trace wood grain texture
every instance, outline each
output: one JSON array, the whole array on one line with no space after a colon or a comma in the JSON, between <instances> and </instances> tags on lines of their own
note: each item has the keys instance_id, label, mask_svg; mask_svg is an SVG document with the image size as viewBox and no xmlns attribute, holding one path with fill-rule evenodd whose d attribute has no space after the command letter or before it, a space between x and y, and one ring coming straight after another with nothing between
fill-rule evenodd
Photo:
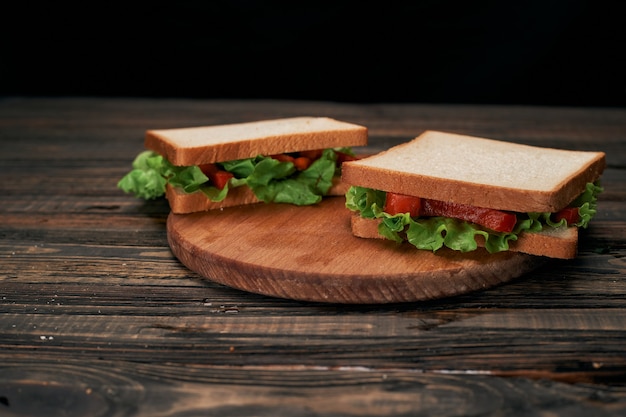
<instances>
[{"instance_id":1,"label":"wood grain texture","mask_svg":"<svg viewBox=\"0 0 626 417\"><path fill-rule=\"evenodd\" d=\"M104 360L87 369L71 359L64 363L44 363L35 369L26 361L0 365L0 385L4 381L16 381L2 385L7 396L0 398L6 404L1 410L11 417L36 415L65 416L63 409L76 411L78 415L100 416L127 415L146 417L220 415L233 416L308 416L315 415L370 416L375 417L383 415L410 416L417 410L424 415L451 416L479 415L590 416L616 416L626 411L625 389L618 387L605 391L590 391L591 386L514 378L497 378L487 375L457 375L444 372L428 375L398 370L377 370L342 368L305 369L287 366L270 369L250 367L194 366L185 368L182 378L179 366L168 364L134 364L129 362L117 363Z\"/></svg>"},{"instance_id":2,"label":"wood grain texture","mask_svg":"<svg viewBox=\"0 0 626 417\"><path fill-rule=\"evenodd\" d=\"M0 416L176 416L215 415L233 416L392 415L485 416L621 416L626 414L626 153L626 109L403 105L385 104L357 105L318 102L163 100L75 98L1 98L0 103L0 166L4 175L0 185ZM404 303L351 305L290 300L243 292L209 280L184 266L171 252L167 239L168 204L163 200L144 202L122 193L115 186L143 145L144 130L302 115L325 115L369 127L371 151L385 149L430 128L531 144L607 152L607 164L597 218L581 234L578 258L569 261L551 260L513 280L482 290L440 299Z\"/></svg>"}]
</instances>

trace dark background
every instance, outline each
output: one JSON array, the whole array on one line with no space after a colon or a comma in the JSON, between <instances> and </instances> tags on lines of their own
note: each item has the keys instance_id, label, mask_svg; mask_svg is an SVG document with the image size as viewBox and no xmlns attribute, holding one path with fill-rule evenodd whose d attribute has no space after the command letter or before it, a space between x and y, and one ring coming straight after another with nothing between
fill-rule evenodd
<instances>
[{"instance_id":1,"label":"dark background","mask_svg":"<svg viewBox=\"0 0 626 417\"><path fill-rule=\"evenodd\" d=\"M0 95L36 95L219 98L266 98L323 100L353 102L395 102L529 104L576 106L626 106L626 17L622 1L463 1L361 2L235 1L189 1L136 4L110 2L54 3L33 4L25 1L4 11L0 31Z\"/></svg>"}]
</instances>

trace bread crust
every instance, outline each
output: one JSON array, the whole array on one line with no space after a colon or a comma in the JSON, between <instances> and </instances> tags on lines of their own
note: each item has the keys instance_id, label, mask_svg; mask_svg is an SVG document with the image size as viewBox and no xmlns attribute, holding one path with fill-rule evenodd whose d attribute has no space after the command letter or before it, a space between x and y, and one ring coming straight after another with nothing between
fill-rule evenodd
<instances>
[{"instance_id":1,"label":"bread crust","mask_svg":"<svg viewBox=\"0 0 626 417\"><path fill-rule=\"evenodd\" d=\"M566 206L584 191L586 184L597 180L606 167L605 154L601 152L570 151L535 147L441 132L427 131L413 140L367 158L344 163L342 167L343 181L352 185L450 202L517 212L555 212Z\"/></svg>"},{"instance_id":2,"label":"bread crust","mask_svg":"<svg viewBox=\"0 0 626 417\"><path fill-rule=\"evenodd\" d=\"M538 256L563 259L571 259L575 258L577 254L578 238L578 227L566 227L568 228L550 229L545 229L544 231L535 233L525 232L519 233L517 241L509 241L509 250L515 252L520 252ZM378 233L378 225L383 221L380 219L367 219L360 216L360 214L355 212L351 217L351 228L354 236L362 238L369 238L386 239ZM485 242L483 237L479 235L475 238L478 246L483 247Z\"/></svg>"},{"instance_id":3,"label":"bread crust","mask_svg":"<svg viewBox=\"0 0 626 417\"><path fill-rule=\"evenodd\" d=\"M259 203L260 201L256 197L250 188L246 186L236 187L230 190L226 198L219 202L212 202L206 195L199 191L192 193L186 193L180 189L167 184L166 189L166 198L170 206L171 211L176 214L184 214L212 210L241 205Z\"/></svg>"},{"instance_id":4,"label":"bread crust","mask_svg":"<svg viewBox=\"0 0 626 417\"><path fill-rule=\"evenodd\" d=\"M144 144L147 149L157 152L174 165L179 166L187 166L249 158L259 155L270 155L282 153L341 147L366 146L368 138L368 131L366 127L325 117L296 117L289 118L232 124L174 129L148 130L145 134Z\"/></svg>"},{"instance_id":5,"label":"bread crust","mask_svg":"<svg viewBox=\"0 0 626 417\"><path fill-rule=\"evenodd\" d=\"M249 187L245 186L231 188L226 198L220 202L212 202L206 195L199 191L192 193L186 193L180 189L167 184L166 189L166 197L170 206L171 211L176 214L182 214L212 210L242 205L260 203L261 201L257 198ZM339 177L333 178L333 184L329 190L328 196L336 196L345 195L349 186L341 181Z\"/></svg>"}]
</instances>

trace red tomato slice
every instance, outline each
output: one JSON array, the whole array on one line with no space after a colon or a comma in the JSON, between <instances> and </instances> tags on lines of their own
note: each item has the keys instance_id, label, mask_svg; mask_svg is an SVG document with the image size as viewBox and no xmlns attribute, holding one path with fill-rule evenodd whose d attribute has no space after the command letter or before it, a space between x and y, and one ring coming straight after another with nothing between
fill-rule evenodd
<instances>
[{"instance_id":1,"label":"red tomato slice","mask_svg":"<svg viewBox=\"0 0 626 417\"><path fill-rule=\"evenodd\" d=\"M343 152L337 151L335 151L335 152L337 156L337 162L340 166L343 162L357 160L361 158Z\"/></svg>"},{"instance_id":2,"label":"red tomato slice","mask_svg":"<svg viewBox=\"0 0 626 417\"><path fill-rule=\"evenodd\" d=\"M270 157L277 160L281 162L294 162L294 157L291 156L286 154L274 154L276 155L271 155Z\"/></svg>"},{"instance_id":3,"label":"red tomato slice","mask_svg":"<svg viewBox=\"0 0 626 417\"><path fill-rule=\"evenodd\" d=\"M209 179L210 183L220 190L224 188L230 179L235 175L218 167L216 164L211 163L209 164L203 164L199 166L202 171Z\"/></svg>"},{"instance_id":4,"label":"red tomato slice","mask_svg":"<svg viewBox=\"0 0 626 417\"><path fill-rule=\"evenodd\" d=\"M422 205L421 215L426 216L442 216L455 218L478 224L498 232L511 232L515 226L517 218L515 214L498 210L467 205L434 200L424 199Z\"/></svg>"},{"instance_id":5,"label":"red tomato slice","mask_svg":"<svg viewBox=\"0 0 626 417\"><path fill-rule=\"evenodd\" d=\"M199 165L199 167L204 174L208 177L209 177L220 169L216 164L210 163L206 163L208 164L203 164Z\"/></svg>"},{"instance_id":6,"label":"red tomato slice","mask_svg":"<svg viewBox=\"0 0 626 417\"><path fill-rule=\"evenodd\" d=\"M571 225L579 221L580 219L579 211L577 207L567 207L553 214L552 217L555 222L559 222L561 219L565 219L568 225Z\"/></svg>"},{"instance_id":7,"label":"red tomato slice","mask_svg":"<svg viewBox=\"0 0 626 417\"><path fill-rule=\"evenodd\" d=\"M421 198L412 196L387 192L383 210L390 215L394 215L402 213L410 213L410 217L417 217L420 215L421 207Z\"/></svg>"},{"instance_id":8,"label":"red tomato slice","mask_svg":"<svg viewBox=\"0 0 626 417\"><path fill-rule=\"evenodd\" d=\"M308 158L312 161L314 161L318 159L322 156L323 152L323 149L319 149L315 150L299 151L299 156Z\"/></svg>"},{"instance_id":9,"label":"red tomato slice","mask_svg":"<svg viewBox=\"0 0 626 417\"><path fill-rule=\"evenodd\" d=\"M299 157L294 158L293 162L295 167L298 171L302 171L307 169L312 163L312 161L310 158L302 156L297 156Z\"/></svg>"}]
</instances>

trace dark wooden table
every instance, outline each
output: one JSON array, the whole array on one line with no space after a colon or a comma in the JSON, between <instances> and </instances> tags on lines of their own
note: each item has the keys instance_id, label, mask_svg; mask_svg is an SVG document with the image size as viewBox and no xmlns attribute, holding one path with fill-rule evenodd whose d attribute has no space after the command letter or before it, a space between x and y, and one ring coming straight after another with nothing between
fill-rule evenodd
<instances>
[{"instance_id":1,"label":"dark wooden table","mask_svg":"<svg viewBox=\"0 0 626 417\"><path fill-rule=\"evenodd\" d=\"M162 100L77 98L1 98L0 111L0 416L377 416L626 416L626 109L367 104L359 105L318 102ZM185 268L172 255L167 244L165 222L169 209L165 200L146 203L121 192L115 186L143 145L145 129L238 122L301 115L329 116L370 127L370 151L377 151L410 139L429 128L529 144L606 152L608 161L597 218L583 235L577 260L553 261L507 284L443 300L393 305L340 305L297 302L241 292L207 281Z\"/></svg>"}]
</instances>

